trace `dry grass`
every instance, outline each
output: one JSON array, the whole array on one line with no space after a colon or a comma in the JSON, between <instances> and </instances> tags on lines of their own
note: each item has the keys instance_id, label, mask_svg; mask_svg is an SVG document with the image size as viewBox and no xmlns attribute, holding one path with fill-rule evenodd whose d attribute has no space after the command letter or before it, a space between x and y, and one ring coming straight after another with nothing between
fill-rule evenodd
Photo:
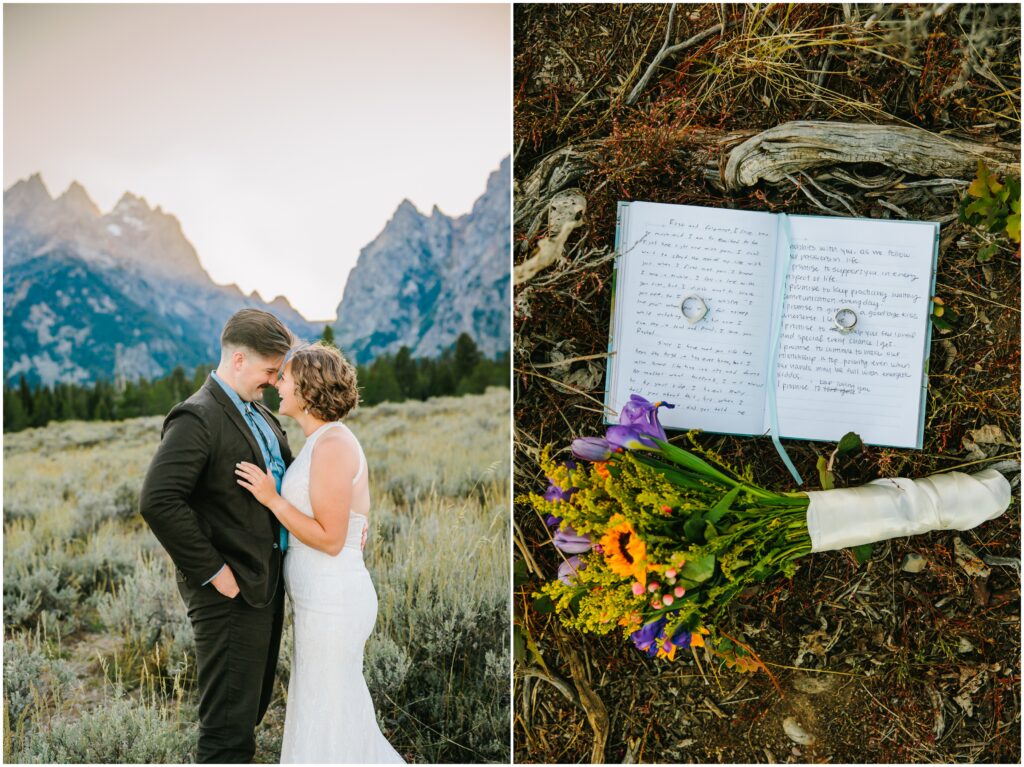
<instances>
[{"instance_id":1,"label":"dry grass","mask_svg":"<svg viewBox=\"0 0 1024 767\"><path fill-rule=\"evenodd\" d=\"M912 125L993 142L1020 144L1020 15L1017 6L679 5L669 43L684 41L721 22L727 29L664 59L633 105L625 102L666 38L668 5L528 5L515 7L515 175L517 182L566 145L588 148L585 169L574 182L587 198L586 220L569 241L567 260L518 291L515 306L515 493L546 486L534 458L543 443L565 446L576 436L600 434L616 200L627 199L801 213L820 212L801 189L787 182L724 193L706 156L689 150L700 131L757 131L794 119L829 119ZM791 581L770 582L741 601L724 630L751 644L779 679L782 695L765 675L748 677L713 666L649 661L616 639L574 635L532 608L529 595L559 564L541 520L528 507L516 507L516 546L530 578L515 594L516 616L535 644L517 670L514 703L517 762L590 761L595 733L587 714L597 711L571 673L573 655L610 718L604 757L609 761L688 762L838 761L863 762L1020 761L1020 571L996 565L988 578L971 577L955 563L952 532L879 544L863 566L847 551L809 558ZM943 221L937 292L958 317L952 332L933 334L924 449L919 451L870 448L839 467L838 485L854 486L881 476L914 476L980 464L963 439L985 424L1000 428L1007 444L981 445L985 458L1020 457L1020 257L1009 246L987 266L974 259L981 237L955 221L958 188L885 186L872 192L830 179L862 216L894 218L894 205L915 219ZM731 462L749 464L766 486L788 489L792 482L768 440L706 435L701 441ZM1005 516L961 537L981 555L1020 558L1019 496ZM831 445L792 441L789 452L806 478ZM516 219L516 261L524 259L542 231ZM814 746L798 746L782 731L785 718L795 717L818 738ZM929 566L917 575L900 570L907 553L922 554ZM847 168L874 176L877 168Z\"/></svg>"},{"instance_id":2,"label":"dry grass","mask_svg":"<svg viewBox=\"0 0 1024 767\"><path fill-rule=\"evenodd\" d=\"M5 670L5 708L16 714L5 721L5 761L107 762L112 761L182 762L192 760L197 732L194 642L169 559L137 513L138 490L159 439L161 418L142 418L116 423L63 422L5 437L4 508L5 658L16 666ZM383 728L399 751L413 761L503 762L508 760L508 541L509 473L508 390L491 388L486 394L363 408L347 420L363 444L371 472L372 530L365 556L379 596L378 624L367 646L365 671ZM286 621L274 703L257 733L259 761L277 762L282 734L291 648L290 616ZM305 440L293 422L285 422L296 453Z\"/></svg>"}]
</instances>

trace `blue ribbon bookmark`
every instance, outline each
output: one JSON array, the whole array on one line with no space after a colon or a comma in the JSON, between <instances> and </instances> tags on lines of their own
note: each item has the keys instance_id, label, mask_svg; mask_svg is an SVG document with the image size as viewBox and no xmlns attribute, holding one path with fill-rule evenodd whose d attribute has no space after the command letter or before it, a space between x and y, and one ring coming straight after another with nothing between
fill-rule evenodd
<instances>
[{"instance_id":1,"label":"blue ribbon bookmark","mask_svg":"<svg viewBox=\"0 0 1024 767\"><path fill-rule=\"evenodd\" d=\"M786 242L783 250L780 304L777 320L772 332L767 383L767 397L772 441L783 462L798 485L803 485L803 480L782 444L780 440L776 399L776 373L778 348L782 329L785 304L785 293L791 261L791 244L793 240L789 219L785 213L779 213Z\"/></svg>"}]
</instances>

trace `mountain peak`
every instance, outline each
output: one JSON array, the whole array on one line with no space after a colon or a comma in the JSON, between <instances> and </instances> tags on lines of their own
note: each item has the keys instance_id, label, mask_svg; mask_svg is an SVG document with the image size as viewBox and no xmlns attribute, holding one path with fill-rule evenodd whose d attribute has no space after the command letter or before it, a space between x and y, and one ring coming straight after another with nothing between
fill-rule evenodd
<instances>
[{"instance_id":1,"label":"mountain peak","mask_svg":"<svg viewBox=\"0 0 1024 767\"><path fill-rule=\"evenodd\" d=\"M490 182L488 190L473 206L473 211L455 219L445 215L436 204L426 217L407 199L403 200L382 233L360 251L359 260L347 279L333 328L339 343L355 361L363 363L406 346L418 357L434 357L455 342L461 332L468 332L486 355L495 355L508 348L509 248L508 161L498 170L498 183ZM502 192L501 173L506 178Z\"/></svg>"},{"instance_id":2,"label":"mountain peak","mask_svg":"<svg viewBox=\"0 0 1024 767\"><path fill-rule=\"evenodd\" d=\"M144 198L135 195L130 192L126 191L118 201L114 208L115 212L119 210L123 211L141 208L148 212L149 208L148 204Z\"/></svg>"},{"instance_id":3,"label":"mountain peak","mask_svg":"<svg viewBox=\"0 0 1024 767\"><path fill-rule=\"evenodd\" d=\"M100 217L100 211L96 203L92 200L83 186L77 180L72 182L67 189L57 200L58 204L72 212L85 214L91 217Z\"/></svg>"},{"instance_id":4,"label":"mountain peak","mask_svg":"<svg viewBox=\"0 0 1024 767\"><path fill-rule=\"evenodd\" d=\"M27 179L19 180L4 192L5 210L11 202L18 201L28 205L36 205L53 200L41 177L40 173L35 173Z\"/></svg>"},{"instance_id":5,"label":"mountain peak","mask_svg":"<svg viewBox=\"0 0 1024 767\"><path fill-rule=\"evenodd\" d=\"M419 215L419 211L414 204L408 198L404 198L401 202L396 210L396 216L398 212L412 213Z\"/></svg>"}]
</instances>

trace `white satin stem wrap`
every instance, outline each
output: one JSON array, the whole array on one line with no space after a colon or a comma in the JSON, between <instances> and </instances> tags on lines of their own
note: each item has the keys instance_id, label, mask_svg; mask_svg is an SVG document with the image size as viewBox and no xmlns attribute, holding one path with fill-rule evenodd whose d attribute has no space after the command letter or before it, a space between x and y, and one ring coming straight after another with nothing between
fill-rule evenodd
<instances>
[{"instance_id":1,"label":"white satin stem wrap","mask_svg":"<svg viewBox=\"0 0 1024 767\"><path fill-rule=\"evenodd\" d=\"M876 480L861 487L810 492L807 522L814 552L836 550L889 539L946 529L967 530L1002 514L1010 504L1011 486L1004 476L991 468L972 475L952 471L915 480L901 478Z\"/></svg>"}]
</instances>

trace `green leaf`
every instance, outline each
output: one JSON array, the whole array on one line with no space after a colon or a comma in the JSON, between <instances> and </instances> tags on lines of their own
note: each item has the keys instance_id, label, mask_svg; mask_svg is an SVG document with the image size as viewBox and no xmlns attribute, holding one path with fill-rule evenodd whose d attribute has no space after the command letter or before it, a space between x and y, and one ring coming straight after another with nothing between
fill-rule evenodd
<instances>
[{"instance_id":1,"label":"green leaf","mask_svg":"<svg viewBox=\"0 0 1024 767\"><path fill-rule=\"evenodd\" d=\"M525 664L527 660L527 640L522 628L518 624L514 624L513 629L513 656L516 662L521 664Z\"/></svg>"},{"instance_id":2,"label":"green leaf","mask_svg":"<svg viewBox=\"0 0 1024 767\"><path fill-rule=\"evenodd\" d=\"M548 595L542 595L534 600L534 609L540 613L552 613L556 610L554 604Z\"/></svg>"},{"instance_id":3,"label":"green leaf","mask_svg":"<svg viewBox=\"0 0 1024 767\"><path fill-rule=\"evenodd\" d=\"M834 488L834 480L832 472L828 471L827 467L828 463L826 459L822 456L818 456L816 465L819 476L819 480L823 490L830 490Z\"/></svg>"},{"instance_id":4,"label":"green leaf","mask_svg":"<svg viewBox=\"0 0 1024 767\"><path fill-rule=\"evenodd\" d=\"M969 204L966 208L966 212L969 216L974 215L983 216L988 211L990 204L989 199L979 199Z\"/></svg>"},{"instance_id":5,"label":"green leaf","mask_svg":"<svg viewBox=\"0 0 1024 767\"><path fill-rule=\"evenodd\" d=\"M709 579L714 575L716 559L714 555L706 555L702 557L687 561L679 572L677 577L682 580L688 581L695 585L703 582Z\"/></svg>"},{"instance_id":6,"label":"green leaf","mask_svg":"<svg viewBox=\"0 0 1024 767\"><path fill-rule=\"evenodd\" d=\"M718 537L718 532L714 526L714 525L709 522L706 526L704 532L705 541L709 541L717 537Z\"/></svg>"},{"instance_id":7,"label":"green leaf","mask_svg":"<svg viewBox=\"0 0 1024 767\"><path fill-rule=\"evenodd\" d=\"M570 599L568 607L574 614L578 609L581 601L586 594L586 590L580 590Z\"/></svg>"},{"instance_id":8,"label":"green leaf","mask_svg":"<svg viewBox=\"0 0 1024 767\"><path fill-rule=\"evenodd\" d=\"M513 584L514 588L520 588L530 580L525 561L518 559L514 561L513 572Z\"/></svg>"},{"instance_id":9,"label":"green leaf","mask_svg":"<svg viewBox=\"0 0 1024 767\"><path fill-rule=\"evenodd\" d=\"M980 249L977 254L977 262L984 263L989 261L999 252L999 246L995 242Z\"/></svg>"},{"instance_id":10,"label":"green leaf","mask_svg":"<svg viewBox=\"0 0 1024 767\"><path fill-rule=\"evenodd\" d=\"M1005 230L1008 237L1014 242L1021 243L1021 225L1020 200L1016 201L1017 210L1007 217Z\"/></svg>"},{"instance_id":11,"label":"green leaf","mask_svg":"<svg viewBox=\"0 0 1024 767\"><path fill-rule=\"evenodd\" d=\"M698 480L676 468L666 466L661 462L644 455L633 452L633 457L641 463L657 471L678 486L690 489L701 490L707 489L705 485Z\"/></svg>"},{"instance_id":12,"label":"green leaf","mask_svg":"<svg viewBox=\"0 0 1024 767\"><path fill-rule=\"evenodd\" d=\"M941 331L948 331L952 330L952 326L946 319L939 317L932 316L931 321L934 326Z\"/></svg>"},{"instance_id":13,"label":"green leaf","mask_svg":"<svg viewBox=\"0 0 1024 767\"><path fill-rule=\"evenodd\" d=\"M850 453L862 451L863 443L859 435L854 432L849 432L840 439L837 448L837 455L842 456Z\"/></svg>"},{"instance_id":14,"label":"green leaf","mask_svg":"<svg viewBox=\"0 0 1024 767\"><path fill-rule=\"evenodd\" d=\"M716 523L721 519L723 515L729 511L736 498L743 489L743 485L737 485L724 495L704 517L707 522Z\"/></svg>"},{"instance_id":15,"label":"green leaf","mask_svg":"<svg viewBox=\"0 0 1024 767\"><path fill-rule=\"evenodd\" d=\"M872 554L873 546L872 542L867 544L863 544L852 548L852 550L856 559L859 564L863 564L869 560Z\"/></svg>"},{"instance_id":16,"label":"green leaf","mask_svg":"<svg viewBox=\"0 0 1024 767\"><path fill-rule=\"evenodd\" d=\"M988 186L980 177L973 180L969 185L967 189L967 194L977 199L980 199L988 196Z\"/></svg>"},{"instance_id":17,"label":"green leaf","mask_svg":"<svg viewBox=\"0 0 1024 767\"><path fill-rule=\"evenodd\" d=\"M700 544L704 543L703 533L706 525L705 520L699 512L695 512L684 524L684 533L688 541L692 543Z\"/></svg>"},{"instance_id":18,"label":"green leaf","mask_svg":"<svg viewBox=\"0 0 1024 767\"><path fill-rule=\"evenodd\" d=\"M652 438L660 449L663 456L671 461L684 468L699 474L711 481L730 486L738 485L738 482L715 468L699 457L667 442Z\"/></svg>"}]
</instances>

